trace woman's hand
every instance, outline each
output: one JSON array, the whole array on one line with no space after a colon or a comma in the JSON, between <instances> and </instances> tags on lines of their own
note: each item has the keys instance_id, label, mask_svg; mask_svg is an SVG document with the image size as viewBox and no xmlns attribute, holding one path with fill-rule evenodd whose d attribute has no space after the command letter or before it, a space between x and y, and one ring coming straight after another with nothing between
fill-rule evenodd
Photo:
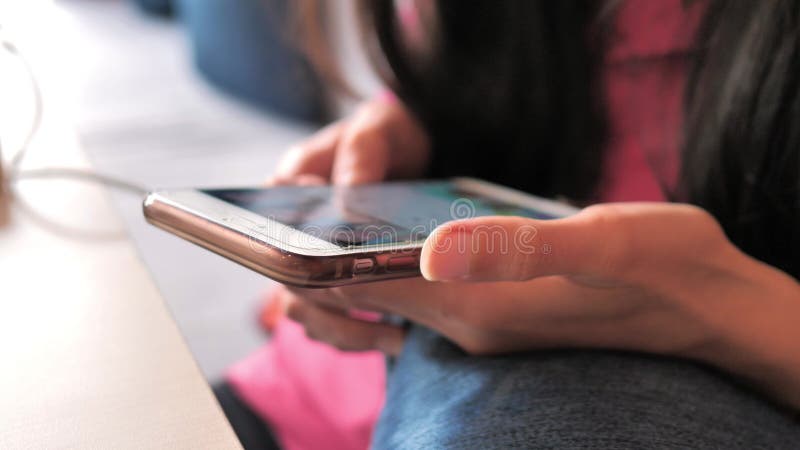
<instances>
[{"instance_id":1,"label":"woman's hand","mask_svg":"<svg viewBox=\"0 0 800 450\"><path fill-rule=\"evenodd\" d=\"M276 183L289 182L312 177L336 184L348 185L382 181L387 178L419 177L423 174L429 159L430 145L423 129L399 101L389 98L381 98L362 104L354 115L328 126L304 142L290 149L280 163L272 181Z\"/></svg>"},{"instance_id":2,"label":"woman's hand","mask_svg":"<svg viewBox=\"0 0 800 450\"><path fill-rule=\"evenodd\" d=\"M437 228L425 243L420 264L425 279L401 280L322 290L286 289L281 293L290 317L302 323L310 336L344 349L360 350L376 348L395 355L402 347L403 330L389 325L352 319L346 312L354 309L396 314L437 330L470 353L486 354L561 347L621 349L679 356L704 361L751 379L793 405L800 407L800 286L795 279L742 253L729 242L714 218L699 208L686 205L641 203L597 205L567 219L543 221L514 217L488 217L451 222Z\"/></svg>"},{"instance_id":3,"label":"woman's hand","mask_svg":"<svg viewBox=\"0 0 800 450\"><path fill-rule=\"evenodd\" d=\"M291 148L282 159L276 171L266 184L289 184L312 185L327 183L350 185L381 181L387 178L419 177L423 174L430 156L430 144L423 128L404 106L387 91L386 95L362 104L353 115L330 125L315 134L305 141ZM270 300L261 312L261 324L269 330L273 328L282 308L279 302L286 294L285 286L275 285L267 295Z\"/></svg>"}]
</instances>

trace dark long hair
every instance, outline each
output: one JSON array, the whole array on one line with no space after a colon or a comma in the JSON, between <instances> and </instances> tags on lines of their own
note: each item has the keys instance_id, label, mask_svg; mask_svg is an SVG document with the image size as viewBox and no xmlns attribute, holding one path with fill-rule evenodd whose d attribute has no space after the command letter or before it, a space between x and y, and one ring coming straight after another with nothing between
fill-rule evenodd
<instances>
[{"instance_id":1,"label":"dark long hair","mask_svg":"<svg viewBox=\"0 0 800 450\"><path fill-rule=\"evenodd\" d=\"M366 18L390 67L392 87L421 120L432 139L434 147L431 176L465 175L481 177L545 196L563 195L580 201L593 197L601 165L605 134L600 78L595 73L601 59L604 33L592 27L601 3L581 1L438 1L438 38L429 63L421 70L419 64L406 56L396 34L397 26L392 0L364 1L364 7L371 12Z\"/></svg>"},{"instance_id":2,"label":"dark long hair","mask_svg":"<svg viewBox=\"0 0 800 450\"><path fill-rule=\"evenodd\" d=\"M605 144L606 124L599 70L607 29L597 17L609 2L574 0L438 1L438 41L430 64L422 69L406 55L398 39L392 0L363 0L367 30L372 32L391 71L389 82L425 125L434 142L433 175L475 175L541 195L562 196L580 201L594 201ZM667 196L704 207L719 220L730 239L747 253L800 278L800 1L707 0L706 16L696 39L696 46L686 92L680 184Z\"/></svg>"},{"instance_id":3,"label":"dark long hair","mask_svg":"<svg viewBox=\"0 0 800 450\"><path fill-rule=\"evenodd\" d=\"M699 56L690 80L685 102L686 122L679 197L708 209L720 221L730 239L749 254L800 278L800 2L793 0L750 1L745 0L716 0L711 3L704 25L698 37Z\"/></svg>"}]
</instances>

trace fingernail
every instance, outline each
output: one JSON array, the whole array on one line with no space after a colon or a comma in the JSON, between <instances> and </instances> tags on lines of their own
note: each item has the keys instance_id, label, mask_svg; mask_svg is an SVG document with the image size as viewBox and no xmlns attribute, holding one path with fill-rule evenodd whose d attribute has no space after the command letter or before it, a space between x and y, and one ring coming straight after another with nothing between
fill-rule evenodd
<instances>
[{"instance_id":1,"label":"fingernail","mask_svg":"<svg viewBox=\"0 0 800 450\"><path fill-rule=\"evenodd\" d=\"M424 277L431 281L448 281L461 280L467 278L470 272L471 252L468 251L471 234L461 231L435 233L432 244L429 248L429 252L423 259L421 270Z\"/></svg>"}]
</instances>

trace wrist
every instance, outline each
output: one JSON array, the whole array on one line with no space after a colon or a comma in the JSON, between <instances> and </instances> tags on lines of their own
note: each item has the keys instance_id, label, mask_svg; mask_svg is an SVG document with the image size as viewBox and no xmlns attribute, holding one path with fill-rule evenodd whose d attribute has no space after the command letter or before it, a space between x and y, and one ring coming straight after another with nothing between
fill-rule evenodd
<instances>
[{"instance_id":1,"label":"wrist","mask_svg":"<svg viewBox=\"0 0 800 450\"><path fill-rule=\"evenodd\" d=\"M745 289L737 289L738 294L725 299L724 314L716 313L713 321L718 332L713 342L701 351L700 358L750 381L780 402L800 410L800 327L796 324L800 318L800 284L788 275L759 263L761 267L753 273L760 278L758 283L749 283ZM763 286L770 286L769 292L763 292Z\"/></svg>"}]
</instances>

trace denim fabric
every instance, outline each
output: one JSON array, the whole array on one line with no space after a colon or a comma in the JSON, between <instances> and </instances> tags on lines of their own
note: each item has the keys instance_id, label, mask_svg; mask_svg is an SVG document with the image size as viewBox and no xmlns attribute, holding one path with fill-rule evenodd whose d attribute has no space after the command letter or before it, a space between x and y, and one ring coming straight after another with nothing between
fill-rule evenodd
<instances>
[{"instance_id":1,"label":"denim fabric","mask_svg":"<svg viewBox=\"0 0 800 450\"><path fill-rule=\"evenodd\" d=\"M800 448L800 423L789 413L722 373L692 362L631 353L596 351L547 351L500 357L470 357L432 331L419 327L412 327L403 352L396 361L388 382L387 401L373 438L373 448L478 448L482 449L531 448L581 449L588 448L632 448L683 449L687 448L752 449Z\"/></svg>"}]
</instances>

